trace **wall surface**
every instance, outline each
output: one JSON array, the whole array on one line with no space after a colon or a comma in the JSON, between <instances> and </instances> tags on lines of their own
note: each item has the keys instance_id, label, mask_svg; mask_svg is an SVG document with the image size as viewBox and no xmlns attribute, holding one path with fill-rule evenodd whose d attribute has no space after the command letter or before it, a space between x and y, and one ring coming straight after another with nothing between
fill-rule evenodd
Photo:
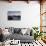
<instances>
[{"instance_id":1,"label":"wall surface","mask_svg":"<svg viewBox=\"0 0 46 46\"><path fill-rule=\"evenodd\" d=\"M27 3L23 1L24 2L20 1L15 1L14 3L14 1L11 3L3 1L0 1L0 27L18 27L22 28L26 27L24 28L30 27L31 28L33 26L40 26L40 5L36 0L35 2L31 1L28 5ZM9 11L21 11L21 20L19 21L14 20L16 21L8 21L7 16L8 16L7 13Z\"/></svg>"}]
</instances>

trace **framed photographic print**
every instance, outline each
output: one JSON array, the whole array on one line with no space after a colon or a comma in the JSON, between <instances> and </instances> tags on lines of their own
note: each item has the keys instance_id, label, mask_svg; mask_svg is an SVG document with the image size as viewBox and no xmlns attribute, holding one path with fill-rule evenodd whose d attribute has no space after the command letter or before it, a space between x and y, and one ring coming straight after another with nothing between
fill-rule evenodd
<instances>
[{"instance_id":1,"label":"framed photographic print","mask_svg":"<svg viewBox=\"0 0 46 46\"><path fill-rule=\"evenodd\" d=\"M21 12L19 11L8 11L8 20L21 20Z\"/></svg>"}]
</instances>

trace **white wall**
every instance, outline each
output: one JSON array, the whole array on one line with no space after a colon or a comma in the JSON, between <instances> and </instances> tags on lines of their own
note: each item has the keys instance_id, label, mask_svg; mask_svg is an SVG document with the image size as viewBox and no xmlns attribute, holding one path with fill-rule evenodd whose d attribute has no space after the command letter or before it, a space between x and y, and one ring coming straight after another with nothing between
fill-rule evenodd
<instances>
[{"instance_id":1,"label":"white wall","mask_svg":"<svg viewBox=\"0 0 46 46\"><path fill-rule=\"evenodd\" d=\"M22 2L18 1L19 2L15 1L16 2L13 1L12 3L4 2L6 1L2 2L4 1L0 1L0 27L30 27L31 28L33 26L40 26L40 4L39 3L34 1L35 2L30 2L28 5L27 3L23 1L24 2L20 1ZM16 21L8 21L7 16L7 12L9 11L21 11L21 20L19 21L14 20Z\"/></svg>"}]
</instances>

